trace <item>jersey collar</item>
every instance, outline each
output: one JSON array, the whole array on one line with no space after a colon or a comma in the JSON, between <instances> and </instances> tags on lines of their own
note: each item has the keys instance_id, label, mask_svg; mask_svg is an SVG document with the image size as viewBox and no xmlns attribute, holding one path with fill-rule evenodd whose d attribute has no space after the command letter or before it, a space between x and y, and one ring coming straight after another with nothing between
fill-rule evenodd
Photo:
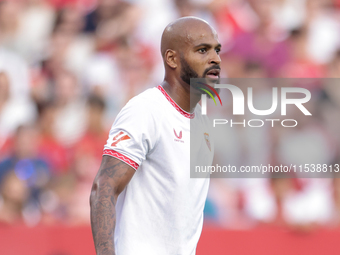
<instances>
[{"instance_id":1,"label":"jersey collar","mask_svg":"<svg viewBox=\"0 0 340 255\"><path fill-rule=\"evenodd\" d=\"M179 106L178 105L168 94L163 88L160 84L158 87L157 87L170 103L177 111L185 117L188 118L193 119L195 117L195 113L190 113L185 111Z\"/></svg>"}]
</instances>

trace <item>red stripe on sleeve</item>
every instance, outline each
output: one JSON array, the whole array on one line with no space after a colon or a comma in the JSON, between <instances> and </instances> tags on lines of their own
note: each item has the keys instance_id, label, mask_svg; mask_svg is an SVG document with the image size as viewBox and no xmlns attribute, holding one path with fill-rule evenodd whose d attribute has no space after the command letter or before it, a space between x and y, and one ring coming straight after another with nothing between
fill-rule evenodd
<instances>
[{"instance_id":1,"label":"red stripe on sleeve","mask_svg":"<svg viewBox=\"0 0 340 255\"><path fill-rule=\"evenodd\" d=\"M136 170L138 169L139 165L134 161L129 158L118 152L113 150L106 149L103 151L103 155L108 155L116 158L124 162L132 167Z\"/></svg>"}]
</instances>

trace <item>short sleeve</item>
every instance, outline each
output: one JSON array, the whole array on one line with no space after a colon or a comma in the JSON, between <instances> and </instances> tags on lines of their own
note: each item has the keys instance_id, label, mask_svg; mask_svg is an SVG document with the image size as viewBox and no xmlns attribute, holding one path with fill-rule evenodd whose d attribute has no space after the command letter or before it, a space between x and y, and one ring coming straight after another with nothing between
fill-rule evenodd
<instances>
[{"instance_id":1,"label":"short sleeve","mask_svg":"<svg viewBox=\"0 0 340 255\"><path fill-rule=\"evenodd\" d=\"M139 166L145 159L148 154L154 147L158 138L158 134L156 126L156 117L155 108L150 106L146 101L134 98L128 102L128 104L120 111L115 120L110 131L108 140L104 148L103 155L107 155L112 156L126 163L137 170Z\"/></svg>"}]
</instances>

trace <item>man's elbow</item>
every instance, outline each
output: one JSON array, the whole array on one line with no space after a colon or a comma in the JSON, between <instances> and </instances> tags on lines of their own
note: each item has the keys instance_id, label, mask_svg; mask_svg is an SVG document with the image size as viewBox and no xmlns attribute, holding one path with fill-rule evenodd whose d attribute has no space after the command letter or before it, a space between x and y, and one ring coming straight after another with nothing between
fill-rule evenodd
<instances>
[{"instance_id":1,"label":"man's elbow","mask_svg":"<svg viewBox=\"0 0 340 255\"><path fill-rule=\"evenodd\" d=\"M117 196L118 198L118 190L115 185L114 185L106 180L102 178L97 178L99 179L95 179L93 184L92 187L90 197L90 205L91 209L95 206L96 202L102 197L108 197L112 196L116 198Z\"/></svg>"}]
</instances>

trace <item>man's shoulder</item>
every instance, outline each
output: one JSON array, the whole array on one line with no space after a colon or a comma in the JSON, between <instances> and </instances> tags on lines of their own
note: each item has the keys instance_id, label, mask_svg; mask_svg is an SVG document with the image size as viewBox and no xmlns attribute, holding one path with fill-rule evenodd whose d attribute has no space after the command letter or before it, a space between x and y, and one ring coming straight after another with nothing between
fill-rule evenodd
<instances>
[{"instance_id":1,"label":"man's shoulder","mask_svg":"<svg viewBox=\"0 0 340 255\"><path fill-rule=\"evenodd\" d=\"M133 97L129 102L140 103L142 102L146 104L152 103L158 100L159 100L159 95L160 97L159 91L156 86L151 88L147 89L139 94Z\"/></svg>"},{"instance_id":2,"label":"man's shoulder","mask_svg":"<svg viewBox=\"0 0 340 255\"><path fill-rule=\"evenodd\" d=\"M139 94L130 99L126 105L125 105L121 111L121 113L122 113L126 114L128 111L129 113L130 114L147 116L145 115L154 115L160 112L160 108L162 108L160 104L162 103L162 99L161 97L162 95L157 88L158 87L152 87L154 88L150 88Z\"/></svg>"}]
</instances>

